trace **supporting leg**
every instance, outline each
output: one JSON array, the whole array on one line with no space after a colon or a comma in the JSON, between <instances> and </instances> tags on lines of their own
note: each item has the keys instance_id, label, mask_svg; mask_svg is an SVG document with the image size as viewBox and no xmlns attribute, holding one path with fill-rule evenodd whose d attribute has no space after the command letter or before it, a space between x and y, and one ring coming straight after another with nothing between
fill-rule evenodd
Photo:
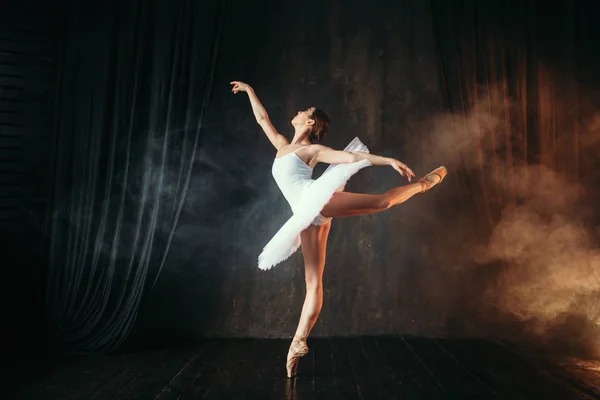
<instances>
[{"instance_id":1,"label":"supporting leg","mask_svg":"<svg viewBox=\"0 0 600 400\"><path fill-rule=\"evenodd\" d=\"M306 294L299 323L288 353L286 369L288 377L295 377L298 362L301 357L308 353L308 348L306 345L306 340L317 320L322 307L323 295L323 288L322 277L325 265L327 239L330 231L331 223L329 222L320 226L311 225L301 233L302 252L304 257L305 269Z\"/></svg>"},{"instance_id":2,"label":"supporting leg","mask_svg":"<svg viewBox=\"0 0 600 400\"><path fill-rule=\"evenodd\" d=\"M295 336L301 338L306 338L309 334L317 319L322 306L323 290L322 277L325 265L326 253L326 246L331 224L330 222L324 225L318 226L310 225L301 235L302 251L304 259L305 269L306 296L297 330Z\"/></svg>"}]
</instances>

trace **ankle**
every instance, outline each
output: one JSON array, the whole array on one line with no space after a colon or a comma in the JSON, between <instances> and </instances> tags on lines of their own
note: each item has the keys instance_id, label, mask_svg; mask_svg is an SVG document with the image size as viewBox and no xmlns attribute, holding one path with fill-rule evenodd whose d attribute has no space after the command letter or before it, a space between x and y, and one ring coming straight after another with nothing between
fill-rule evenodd
<instances>
[{"instance_id":1,"label":"ankle","mask_svg":"<svg viewBox=\"0 0 600 400\"><path fill-rule=\"evenodd\" d=\"M304 342L306 341L306 337L299 336L295 335L292 340L294 342Z\"/></svg>"}]
</instances>

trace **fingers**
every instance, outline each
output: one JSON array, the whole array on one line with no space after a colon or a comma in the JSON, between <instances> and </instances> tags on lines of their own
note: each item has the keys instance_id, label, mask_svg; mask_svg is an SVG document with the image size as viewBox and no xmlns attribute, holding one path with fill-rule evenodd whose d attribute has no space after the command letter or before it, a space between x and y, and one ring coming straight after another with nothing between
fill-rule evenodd
<instances>
[{"instance_id":1,"label":"fingers","mask_svg":"<svg viewBox=\"0 0 600 400\"><path fill-rule=\"evenodd\" d=\"M248 85L243 82L239 81L231 81L230 84L238 87L246 86Z\"/></svg>"},{"instance_id":2,"label":"fingers","mask_svg":"<svg viewBox=\"0 0 600 400\"><path fill-rule=\"evenodd\" d=\"M405 172L404 171L401 167L394 165L394 168L401 176L405 176Z\"/></svg>"},{"instance_id":3,"label":"fingers","mask_svg":"<svg viewBox=\"0 0 600 400\"><path fill-rule=\"evenodd\" d=\"M409 182L411 181L413 177L416 177L415 173L407 166L401 162L397 162L399 163L393 167L399 172L401 176L406 176Z\"/></svg>"},{"instance_id":4,"label":"fingers","mask_svg":"<svg viewBox=\"0 0 600 400\"><path fill-rule=\"evenodd\" d=\"M403 176L405 176L409 182L411 180L411 176L405 169Z\"/></svg>"},{"instance_id":5,"label":"fingers","mask_svg":"<svg viewBox=\"0 0 600 400\"><path fill-rule=\"evenodd\" d=\"M411 168L410 168L406 165L402 163L400 163L401 167L406 173L409 178L416 177L415 173L413 172Z\"/></svg>"}]
</instances>

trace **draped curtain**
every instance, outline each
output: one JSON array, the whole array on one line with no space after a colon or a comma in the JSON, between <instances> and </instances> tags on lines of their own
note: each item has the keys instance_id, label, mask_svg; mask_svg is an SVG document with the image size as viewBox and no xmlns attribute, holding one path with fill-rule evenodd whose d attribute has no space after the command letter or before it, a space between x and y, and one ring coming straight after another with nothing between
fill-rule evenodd
<instances>
[{"instance_id":1,"label":"draped curtain","mask_svg":"<svg viewBox=\"0 0 600 400\"><path fill-rule=\"evenodd\" d=\"M57 123L56 165L50 265L47 280L47 303L52 331L60 346L77 351L108 351L122 344L131 329L144 293L152 287L162 268L186 197L192 171L202 139L202 124L209 98L224 11L222 3L184 1L142 1L98 3L91 7L72 2L61 58Z\"/></svg>"},{"instance_id":2,"label":"draped curtain","mask_svg":"<svg viewBox=\"0 0 600 400\"><path fill-rule=\"evenodd\" d=\"M441 93L451 114L438 118L428 143L433 143L434 156L444 158L459 172L455 182L456 200L472 204L470 212L465 208L446 217L457 239L441 245L439 262L457 261L462 278L467 280L458 289L468 294L461 306L477 317L466 331L515 339L530 338L538 343L598 354L600 252L597 247L599 215L597 207L600 172L597 154L600 149L598 63L597 45L600 31L594 25L588 6L574 1L520 2L432 1L433 30L437 48ZM473 232L461 231L454 222L470 218ZM474 289L465 290L466 285L475 285Z\"/></svg>"},{"instance_id":3,"label":"draped curtain","mask_svg":"<svg viewBox=\"0 0 600 400\"><path fill-rule=\"evenodd\" d=\"M597 40L597 28L593 28L586 7L573 1L548 2L493 2L483 5L473 1L434 2L432 10L434 21L433 28L438 52L441 89L447 107L456 114L462 114L466 126L479 142L475 161L480 169L496 178L499 174L510 175L519 164L542 164L559 172L570 174L574 178L583 177L582 160L591 153L587 139L594 134L594 120L597 104L597 79L594 72L598 57L593 49ZM498 206L500 210L505 202L515 199L498 197L482 176L480 182L483 196L489 207ZM491 197L497 197L498 205L492 202ZM476 121L477 125L468 125Z\"/></svg>"}]
</instances>

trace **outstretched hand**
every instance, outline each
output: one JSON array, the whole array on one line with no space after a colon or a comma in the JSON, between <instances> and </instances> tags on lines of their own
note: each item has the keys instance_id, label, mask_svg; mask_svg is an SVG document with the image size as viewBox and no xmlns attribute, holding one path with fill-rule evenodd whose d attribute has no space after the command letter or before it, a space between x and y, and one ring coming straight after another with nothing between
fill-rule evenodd
<instances>
[{"instance_id":1,"label":"outstretched hand","mask_svg":"<svg viewBox=\"0 0 600 400\"><path fill-rule=\"evenodd\" d=\"M239 81L233 81L229 83L233 85L232 91L235 95L236 94L241 91L244 92L246 92L250 87L249 85L243 82Z\"/></svg>"},{"instance_id":2,"label":"outstretched hand","mask_svg":"<svg viewBox=\"0 0 600 400\"><path fill-rule=\"evenodd\" d=\"M396 171L400 173L400 175L405 176L407 177L408 181L411 181L413 177L417 177L414 173L408 166L401 162L397 160L393 159L390 164Z\"/></svg>"}]
</instances>

